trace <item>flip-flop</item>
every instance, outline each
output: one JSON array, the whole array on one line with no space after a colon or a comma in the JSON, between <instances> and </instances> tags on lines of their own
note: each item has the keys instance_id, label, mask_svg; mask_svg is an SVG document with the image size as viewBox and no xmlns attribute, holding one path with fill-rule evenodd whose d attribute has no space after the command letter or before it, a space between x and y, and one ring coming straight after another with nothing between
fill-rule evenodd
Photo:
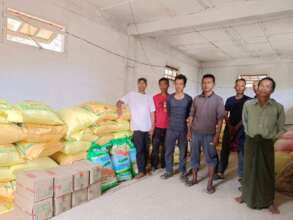
<instances>
[{"instance_id":1,"label":"flip-flop","mask_svg":"<svg viewBox=\"0 0 293 220\"><path fill-rule=\"evenodd\" d=\"M215 193L215 187L213 186L211 187L207 187L207 192L208 194L212 194Z\"/></svg>"},{"instance_id":2,"label":"flip-flop","mask_svg":"<svg viewBox=\"0 0 293 220\"><path fill-rule=\"evenodd\" d=\"M186 186L190 187L194 185L198 184L198 181L188 180L186 180L185 183Z\"/></svg>"}]
</instances>

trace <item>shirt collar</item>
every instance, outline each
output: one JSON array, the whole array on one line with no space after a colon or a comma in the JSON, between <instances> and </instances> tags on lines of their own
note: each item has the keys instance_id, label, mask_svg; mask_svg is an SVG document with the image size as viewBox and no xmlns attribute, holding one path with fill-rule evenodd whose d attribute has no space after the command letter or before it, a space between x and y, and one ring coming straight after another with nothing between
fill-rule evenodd
<instances>
[{"instance_id":1,"label":"shirt collar","mask_svg":"<svg viewBox=\"0 0 293 220\"><path fill-rule=\"evenodd\" d=\"M207 97L207 98L211 97L215 94L214 91L213 91L211 95L207 96L205 96L203 92L200 94L200 97Z\"/></svg>"},{"instance_id":2,"label":"shirt collar","mask_svg":"<svg viewBox=\"0 0 293 220\"><path fill-rule=\"evenodd\" d=\"M271 105L272 103L273 105L273 99L270 98L267 103ZM259 104L259 101L256 97L255 102L255 104Z\"/></svg>"}]
</instances>

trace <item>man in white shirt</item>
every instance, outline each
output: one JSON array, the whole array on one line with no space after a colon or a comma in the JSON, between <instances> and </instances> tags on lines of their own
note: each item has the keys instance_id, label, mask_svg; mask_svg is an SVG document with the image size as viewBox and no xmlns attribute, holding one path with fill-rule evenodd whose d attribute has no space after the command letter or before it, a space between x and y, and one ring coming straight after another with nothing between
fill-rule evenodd
<instances>
[{"instance_id":1,"label":"man in white shirt","mask_svg":"<svg viewBox=\"0 0 293 220\"><path fill-rule=\"evenodd\" d=\"M138 178L144 177L146 175L146 171L147 161L149 149L149 139L153 132L154 128L154 116L155 108L154 103L152 97L146 94L145 92L147 85L147 80L144 78L140 78L137 80L138 92L130 92L122 98L117 102L117 110L119 115L123 114L122 113L122 108L124 104L128 106L130 110L131 114L131 128L133 132L133 141L137 151L137 162L139 174L137 177Z\"/></svg>"}]
</instances>

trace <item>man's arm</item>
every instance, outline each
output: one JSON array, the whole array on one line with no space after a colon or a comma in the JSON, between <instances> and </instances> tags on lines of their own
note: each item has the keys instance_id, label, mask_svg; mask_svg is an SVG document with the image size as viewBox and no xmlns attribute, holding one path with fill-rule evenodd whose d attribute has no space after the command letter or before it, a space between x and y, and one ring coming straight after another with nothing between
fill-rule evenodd
<instances>
[{"instance_id":1,"label":"man's arm","mask_svg":"<svg viewBox=\"0 0 293 220\"><path fill-rule=\"evenodd\" d=\"M150 112L151 122L151 126L150 135L152 136L154 131L155 125L155 113L156 109L155 106L154 101L151 97L150 100Z\"/></svg>"},{"instance_id":2,"label":"man's arm","mask_svg":"<svg viewBox=\"0 0 293 220\"><path fill-rule=\"evenodd\" d=\"M281 108L279 110L277 126L278 126L278 133L277 138L278 138L283 135L286 131L285 126L285 113L284 108L282 105Z\"/></svg>"},{"instance_id":3,"label":"man's arm","mask_svg":"<svg viewBox=\"0 0 293 220\"><path fill-rule=\"evenodd\" d=\"M126 95L117 101L116 105L117 109L118 116L120 117L122 115L123 111L123 105L128 104L129 94Z\"/></svg>"},{"instance_id":4,"label":"man's arm","mask_svg":"<svg viewBox=\"0 0 293 220\"><path fill-rule=\"evenodd\" d=\"M192 103L190 107L189 116L186 121L187 123L188 132L187 135L188 140L191 141L192 135L191 131L192 127L192 124L195 111L195 98L192 102Z\"/></svg>"},{"instance_id":5,"label":"man's arm","mask_svg":"<svg viewBox=\"0 0 293 220\"><path fill-rule=\"evenodd\" d=\"M215 146L217 146L219 142L220 135L222 127L222 125L225 115L225 108L223 100L221 98L221 102L220 100L217 106L217 118L216 131L215 133L213 142Z\"/></svg>"},{"instance_id":6,"label":"man's arm","mask_svg":"<svg viewBox=\"0 0 293 220\"><path fill-rule=\"evenodd\" d=\"M248 122L247 120L248 116L247 107L247 103L245 103L243 107L242 118L242 123L244 127L245 133L248 134L248 128L247 124Z\"/></svg>"}]
</instances>

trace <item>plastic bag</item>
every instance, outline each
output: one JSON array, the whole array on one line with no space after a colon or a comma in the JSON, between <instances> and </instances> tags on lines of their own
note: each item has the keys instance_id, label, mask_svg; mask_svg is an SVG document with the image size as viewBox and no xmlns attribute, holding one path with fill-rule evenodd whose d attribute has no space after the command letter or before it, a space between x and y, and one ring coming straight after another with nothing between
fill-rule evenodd
<instances>
[{"instance_id":1,"label":"plastic bag","mask_svg":"<svg viewBox=\"0 0 293 220\"><path fill-rule=\"evenodd\" d=\"M130 125L129 121L122 120L120 121L109 121L98 124L94 126L93 126L92 130L95 135L100 136L111 133L126 131L129 131L130 129Z\"/></svg>"},{"instance_id":2,"label":"plastic bag","mask_svg":"<svg viewBox=\"0 0 293 220\"><path fill-rule=\"evenodd\" d=\"M60 125L64 124L63 122L53 110L48 106L42 103L33 101L26 101L15 106L22 112L23 118L23 122L26 123L40 124L49 125Z\"/></svg>"},{"instance_id":3,"label":"plastic bag","mask_svg":"<svg viewBox=\"0 0 293 220\"><path fill-rule=\"evenodd\" d=\"M61 140L66 134L66 126L62 125L56 126L47 125L31 124L23 124L22 126L25 130L26 134L26 138L24 140L25 142L36 143L41 143L54 141L56 142Z\"/></svg>"},{"instance_id":4,"label":"plastic bag","mask_svg":"<svg viewBox=\"0 0 293 220\"><path fill-rule=\"evenodd\" d=\"M26 159L31 160L43 157L46 157L51 155L57 152L62 150L64 148L64 144L63 142L59 142L51 141L53 142L41 143L33 143L21 142L17 144L17 149L19 152L21 156L21 157Z\"/></svg>"},{"instance_id":5,"label":"plastic bag","mask_svg":"<svg viewBox=\"0 0 293 220\"><path fill-rule=\"evenodd\" d=\"M126 140L128 145L129 159L130 157L131 167L131 171L133 176L139 175L138 174L138 169L136 157L137 152L135 147L132 141L128 138Z\"/></svg>"},{"instance_id":6,"label":"plastic bag","mask_svg":"<svg viewBox=\"0 0 293 220\"><path fill-rule=\"evenodd\" d=\"M97 118L95 114L85 109L78 107L74 107L70 108L64 109L58 113L67 126L68 130L67 131L67 137L69 137L73 134L89 127L95 123Z\"/></svg>"},{"instance_id":7,"label":"plastic bag","mask_svg":"<svg viewBox=\"0 0 293 220\"><path fill-rule=\"evenodd\" d=\"M113 147L112 145L111 152L111 157L113 165L114 170L116 174L118 181L132 180L131 169L131 165L129 155L129 148L127 143L127 139L123 138L121 139L116 139L112 141Z\"/></svg>"},{"instance_id":8,"label":"plastic bag","mask_svg":"<svg viewBox=\"0 0 293 220\"><path fill-rule=\"evenodd\" d=\"M10 166L25 162L21 159L19 152L16 149L14 145L4 145L6 146L0 145L0 166Z\"/></svg>"},{"instance_id":9,"label":"plastic bag","mask_svg":"<svg viewBox=\"0 0 293 220\"><path fill-rule=\"evenodd\" d=\"M21 111L17 109L17 108L5 101L4 100L0 100L0 123L23 123L23 117Z\"/></svg>"},{"instance_id":10,"label":"plastic bag","mask_svg":"<svg viewBox=\"0 0 293 220\"><path fill-rule=\"evenodd\" d=\"M96 164L101 165L99 166L103 167L102 172L102 181L101 186L102 192L104 192L118 185L117 179L115 174L110 156L108 152L108 146L101 146L94 144L93 144L87 155L87 159L91 161Z\"/></svg>"}]
</instances>

